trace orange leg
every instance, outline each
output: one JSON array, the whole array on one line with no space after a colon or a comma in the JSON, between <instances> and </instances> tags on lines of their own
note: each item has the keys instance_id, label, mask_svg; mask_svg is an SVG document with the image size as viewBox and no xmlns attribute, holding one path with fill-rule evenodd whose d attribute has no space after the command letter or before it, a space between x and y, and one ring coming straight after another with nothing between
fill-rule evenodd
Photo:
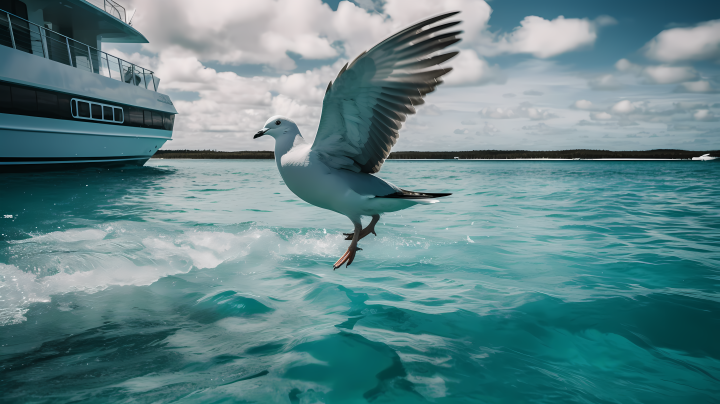
<instances>
[{"instance_id":1,"label":"orange leg","mask_svg":"<svg viewBox=\"0 0 720 404\"><path fill-rule=\"evenodd\" d=\"M353 261L355 257L357 251L362 250L356 246L360 238L359 235L362 230L362 226L360 222L353 222L355 226L355 231L350 245L347 250L344 254L333 266L334 270L342 265L347 262L346 267L350 265Z\"/></svg>"}]
</instances>

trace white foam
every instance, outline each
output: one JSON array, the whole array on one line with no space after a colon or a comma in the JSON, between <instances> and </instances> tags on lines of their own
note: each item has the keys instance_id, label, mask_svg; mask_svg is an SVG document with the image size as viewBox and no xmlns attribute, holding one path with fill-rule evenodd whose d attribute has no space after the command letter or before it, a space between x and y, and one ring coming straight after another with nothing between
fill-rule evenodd
<instances>
[{"instance_id":1,"label":"white foam","mask_svg":"<svg viewBox=\"0 0 720 404\"><path fill-rule=\"evenodd\" d=\"M63 242L65 243L92 240L101 240L108 234L104 231L95 229L73 229L65 231L57 231L41 235L35 235L28 239L12 241L9 243L14 244L34 243Z\"/></svg>"},{"instance_id":2,"label":"white foam","mask_svg":"<svg viewBox=\"0 0 720 404\"><path fill-rule=\"evenodd\" d=\"M192 269L210 269L248 255L254 248L266 253L266 245L275 245L283 241L274 233L268 230L250 230L237 234L218 232L187 232L172 238L144 229L142 224L121 222L106 226L106 231L91 228L60 231L34 236L29 239L10 242L11 255L19 260L12 264L0 264L0 325L22 322L30 304L37 302L49 302L53 295L76 292L94 293L112 286L140 286L149 285L166 276L188 272Z\"/></svg>"}]
</instances>

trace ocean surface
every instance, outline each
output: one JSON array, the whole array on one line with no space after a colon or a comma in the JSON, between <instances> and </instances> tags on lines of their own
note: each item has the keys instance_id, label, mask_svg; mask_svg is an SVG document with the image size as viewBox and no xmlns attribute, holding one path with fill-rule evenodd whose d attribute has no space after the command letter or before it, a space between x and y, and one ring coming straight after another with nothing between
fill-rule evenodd
<instances>
[{"instance_id":1,"label":"ocean surface","mask_svg":"<svg viewBox=\"0 0 720 404\"><path fill-rule=\"evenodd\" d=\"M152 160L143 168L32 174L3 174L0 178L0 400L4 403L238 403L720 403L720 162L465 161L387 161L379 175L405 189L454 193L436 204L383 215L375 235L362 240L354 264L333 271L332 265L348 246L341 233L353 230L348 218L303 203L285 187L272 160Z\"/></svg>"}]
</instances>

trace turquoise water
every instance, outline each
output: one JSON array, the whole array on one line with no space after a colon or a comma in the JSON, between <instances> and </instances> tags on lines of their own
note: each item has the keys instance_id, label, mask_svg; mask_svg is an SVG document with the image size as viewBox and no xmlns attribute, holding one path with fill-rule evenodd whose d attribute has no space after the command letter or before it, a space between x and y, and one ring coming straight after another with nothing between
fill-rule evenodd
<instances>
[{"instance_id":1,"label":"turquoise water","mask_svg":"<svg viewBox=\"0 0 720 404\"><path fill-rule=\"evenodd\" d=\"M0 392L3 402L87 402L470 403L546 402L617 403L720 402L720 164L712 162L615 162L389 161L380 176L407 189L455 193L432 206L419 206L382 217L375 236L360 241L361 250L352 266L332 271L332 265L348 245L340 233L352 230L347 218L303 203L285 188L272 161L151 160L146 167L124 170L2 175L0 184Z\"/></svg>"}]
</instances>

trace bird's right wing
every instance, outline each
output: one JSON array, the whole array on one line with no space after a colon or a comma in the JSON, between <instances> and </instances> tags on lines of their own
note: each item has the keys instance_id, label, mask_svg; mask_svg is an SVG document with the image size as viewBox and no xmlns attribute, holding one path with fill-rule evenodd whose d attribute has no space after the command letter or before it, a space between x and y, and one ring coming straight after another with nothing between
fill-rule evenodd
<instances>
[{"instance_id":1,"label":"bird's right wing","mask_svg":"<svg viewBox=\"0 0 720 404\"><path fill-rule=\"evenodd\" d=\"M424 20L389 37L342 68L334 82L329 83L324 99L321 120L312 148L323 162L331 167L366 173L377 173L399 137L398 132L407 115L415 113L415 106L424 103L423 97L441 83L440 77L450 72L452 68L437 68L440 64L455 56L459 52L431 55L459 41L461 31L447 32L448 28L458 25L459 21L429 27L435 23L459 13L451 12Z\"/></svg>"}]
</instances>

